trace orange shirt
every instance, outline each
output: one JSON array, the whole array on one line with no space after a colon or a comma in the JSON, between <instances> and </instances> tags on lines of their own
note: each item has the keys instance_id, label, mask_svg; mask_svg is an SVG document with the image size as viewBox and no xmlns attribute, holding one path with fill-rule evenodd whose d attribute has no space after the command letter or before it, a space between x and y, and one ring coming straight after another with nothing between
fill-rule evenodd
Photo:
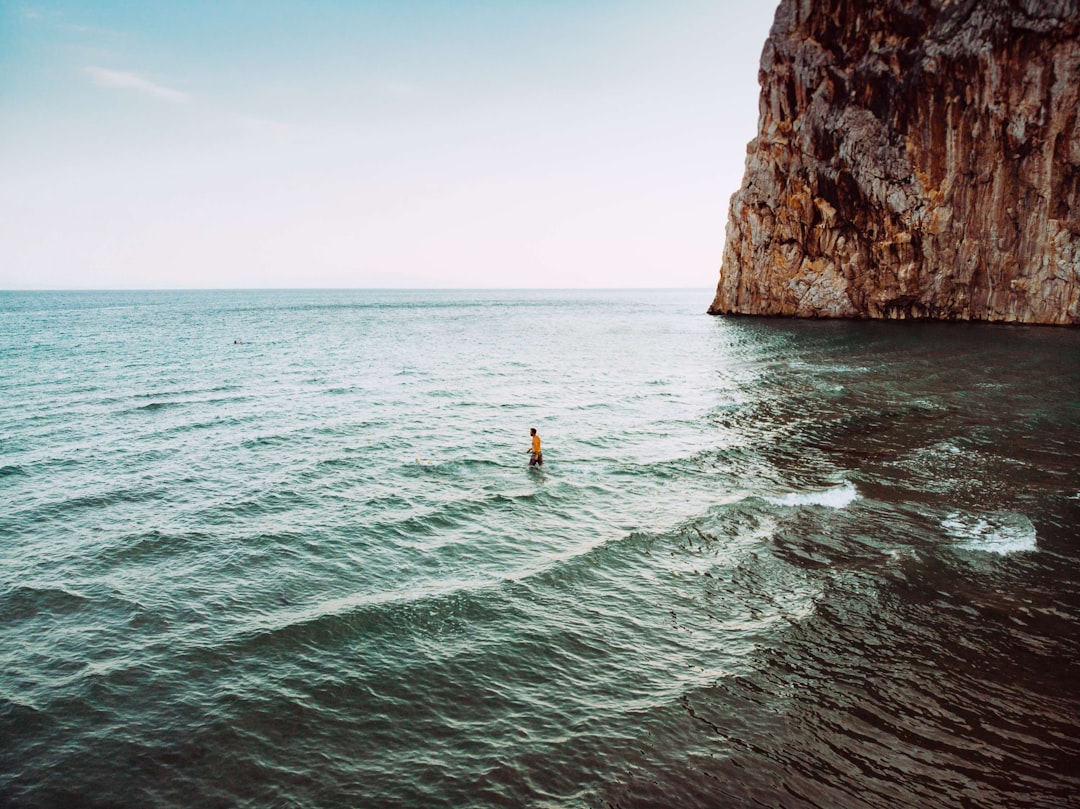
<instances>
[{"instance_id":1,"label":"orange shirt","mask_svg":"<svg viewBox=\"0 0 1080 809\"><path fill-rule=\"evenodd\" d=\"M540 436L537 434L532 436L532 452L537 454L541 452L541 445Z\"/></svg>"}]
</instances>

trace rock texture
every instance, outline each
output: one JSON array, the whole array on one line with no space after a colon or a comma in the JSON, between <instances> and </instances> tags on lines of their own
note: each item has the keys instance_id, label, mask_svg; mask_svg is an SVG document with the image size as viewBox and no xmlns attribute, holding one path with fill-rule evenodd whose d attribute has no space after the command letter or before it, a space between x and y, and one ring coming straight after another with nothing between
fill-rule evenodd
<instances>
[{"instance_id":1,"label":"rock texture","mask_svg":"<svg viewBox=\"0 0 1080 809\"><path fill-rule=\"evenodd\" d=\"M749 145L743 186L732 196L719 287L709 312L819 317L922 318L1080 324L1080 0L782 0L760 62L761 92L758 135Z\"/></svg>"}]
</instances>

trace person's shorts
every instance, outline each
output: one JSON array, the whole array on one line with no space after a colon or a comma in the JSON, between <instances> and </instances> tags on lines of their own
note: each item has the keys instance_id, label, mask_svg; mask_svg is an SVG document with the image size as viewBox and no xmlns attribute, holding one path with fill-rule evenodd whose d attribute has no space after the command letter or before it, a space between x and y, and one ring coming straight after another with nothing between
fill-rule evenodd
<instances>
[{"instance_id":1,"label":"person's shorts","mask_svg":"<svg viewBox=\"0 0 1080 809\"><path fill-rule=\"evenodd\" d=\"M530 466L537 465L543 465L542 452L540 453L533 453L529 463Z\"/></svg>"}]
</instances>

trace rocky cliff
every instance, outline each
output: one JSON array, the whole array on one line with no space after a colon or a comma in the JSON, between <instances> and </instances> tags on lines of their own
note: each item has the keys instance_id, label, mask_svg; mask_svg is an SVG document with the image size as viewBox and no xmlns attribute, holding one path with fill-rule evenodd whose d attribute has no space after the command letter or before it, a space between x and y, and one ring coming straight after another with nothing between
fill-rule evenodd
<instances>
[{"instance_id":1,"label":"rocky cliff","mask_svg":"<svg viewBox=\"0 0 1080 809\"><path fill-rule=\"evenodd\" d=\"M761 59L759 135L749 144L743 186L732 196L719 287L709 312L822 317L925 318L1080 324L1080 0L782 0Z\"/></svg>"}]
</instances>

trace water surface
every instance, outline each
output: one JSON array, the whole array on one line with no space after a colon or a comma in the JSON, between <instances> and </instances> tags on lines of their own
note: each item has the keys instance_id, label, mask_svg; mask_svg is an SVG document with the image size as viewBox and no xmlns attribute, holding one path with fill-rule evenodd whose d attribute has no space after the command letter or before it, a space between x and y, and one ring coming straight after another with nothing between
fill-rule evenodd
<instances>
[{"instance_id":1,"label":"water surface","mask_svg":"<svg viewBox=\"0 0 1080 809\"><path fill-rule=\"evenodd\" d=\"M0 293L0 804L13 806L228 807L1075 806L1080 770L1080 331L962 324L811 322L705 317L709 292L279 292ZM530 426L542 434L544 469L526 467Z\"/></svg>"}]
</instances>

